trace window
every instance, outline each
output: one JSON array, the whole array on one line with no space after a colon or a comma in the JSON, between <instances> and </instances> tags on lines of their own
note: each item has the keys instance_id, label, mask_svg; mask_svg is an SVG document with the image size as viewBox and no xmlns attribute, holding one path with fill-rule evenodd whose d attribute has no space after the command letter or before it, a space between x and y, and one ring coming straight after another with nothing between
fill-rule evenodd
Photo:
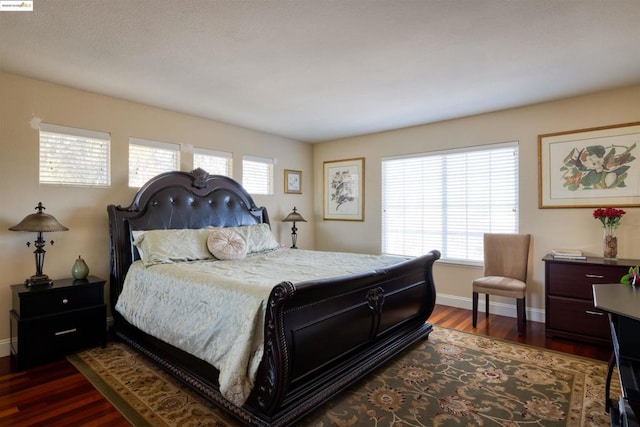
<instances>
[{"instance_id":1,"label":"window","mask_svg":"<svg viewBox=\"0 0 640 427\"><path fill-rule=\"evenodd\" d=\"M243 185L250 194L263 195L273 195L273 160L271 159L247 156L243 156Z\"/></svg>"},{"instance_id":2,"label":"window","mask_svg":"<svg viewBox=\"0 0 640 427\"><path fill-rule=\"evenodd\" d=\"M106 133L41 123L39 130L39 183L44 184L53 184L87 186L110 186L110 134Z\"/></svg>"},{"instance_id":3,"label":"window","mask_svg":"<svg viewBox=\"0 0 640 427\"><path fill-rule=\"evenodd\" d=\"M483 262L483 236L484 232L515 233L518 229L518 143L514 142L467 149L383 159L382 164L382 252L392 254L417 256L436 248L441 251L443 260L467 262Z\"/></svg>"},{"instance_id":4,"label":"window","mask_svg":"<svg viewBox=\"0 0 640 427\"><path fill-rule=\"evenodd\" d=\"M170 171L179 170L180 160L180 148L179 144L173 144L148 140L137 138L129 138L129 187L140 187L153 177L161 173Z\"/></svg>"},{"instance_id":5,"label":"window","mask_svg":"<svg viewBox=\"0 0 640 427\"><path fill-rule=\"evenodd\" d=\"M193 163L193 169L202 168L212 175L222 175L232 177L233 175L233 169L232 154L227 152L223 152L203 149L199 148L194 148Z\"/></svg>"}]
</instances>

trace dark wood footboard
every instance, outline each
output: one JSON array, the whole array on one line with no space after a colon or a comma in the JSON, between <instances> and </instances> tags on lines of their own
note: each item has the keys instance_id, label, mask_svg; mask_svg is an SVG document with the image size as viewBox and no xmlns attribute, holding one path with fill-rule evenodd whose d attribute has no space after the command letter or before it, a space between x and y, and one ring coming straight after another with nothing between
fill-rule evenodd
<instances>
[{"instance_id":1,"label":"dark wood footboard","mask_svg":"<svg viewBox=\"0 0 640 427\"><path fill-rule=\"evenodd\" d=\"M388 268L365 274L332 280L301 283L295 286L289 283L280 284L272 291L266 317L265 352L255 388L246 405L256 409L261 420L270 425L286 425L303 416L418 340L427 337L433 327L426 322L435 305L435 288L432 275L433 263L441 256L437 250L426 255Z\"/></svg>"}]
</instances>

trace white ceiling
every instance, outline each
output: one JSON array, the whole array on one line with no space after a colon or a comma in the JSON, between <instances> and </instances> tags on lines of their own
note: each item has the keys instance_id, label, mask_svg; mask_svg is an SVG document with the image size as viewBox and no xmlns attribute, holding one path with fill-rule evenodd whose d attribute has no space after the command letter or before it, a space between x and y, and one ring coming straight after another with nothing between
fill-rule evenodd
<instances>
[{"instance_id":1,"label":"white ceiling","mask_svg":"<svg viewBox=\"0 0 640 427\"><path fill-rule=\"evenodd\" d=\"M136 0L34 0L34 12L0 12L0 69L6 71L242 126L303 141L314 142L398 128L520 106L617 87L640 83L640 0L519 0Z\"/></svg>"}]
</instances>

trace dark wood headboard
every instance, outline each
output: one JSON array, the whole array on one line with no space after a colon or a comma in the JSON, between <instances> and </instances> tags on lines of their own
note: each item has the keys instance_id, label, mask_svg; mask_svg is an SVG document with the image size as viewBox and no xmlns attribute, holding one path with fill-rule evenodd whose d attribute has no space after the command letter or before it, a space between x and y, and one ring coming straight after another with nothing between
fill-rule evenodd
<instances>
[{"instance_id":1,"label":"dark wood headboard","mask_svg":"<svg viewBox=\"0 0 640 427\"><path fill-rule=\"evenodd\" d=\"M111 205L107 207L109 222L110 244L110 298L112 311L122 288L123 282L130 265L138 256L132 242L132 230L203 228L209 226L228 227L269 223L268 214L265 207L257 207L248 192L237 182L225 176L211 175L201 169L196 169L190 173L179 171L163 173L149 180L136 194L130 206L126 207Z\"/></svg>"}]
</instances>

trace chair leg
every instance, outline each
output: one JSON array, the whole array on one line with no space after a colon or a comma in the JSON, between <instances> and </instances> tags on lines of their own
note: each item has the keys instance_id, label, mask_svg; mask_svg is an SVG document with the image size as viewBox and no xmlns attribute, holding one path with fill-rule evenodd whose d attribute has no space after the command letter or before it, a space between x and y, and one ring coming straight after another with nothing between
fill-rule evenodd
<instances>
[{"instance_id":1,"label":"chair leg","mask_svg":"<svg viewBox=\"0 0 640 427\"><path fill-rule=\"evenodd\" d=\"M526 315L525 298L519 298L516 300L517 310L517 323L518 335L520 336L524 335L525 330L526 326Z\"/></svg>"},{"instance_id":2,"label":"chair leg","mask_svg":"<svg viewBox=\"0 0 640 427\"><path fill-rule=\"evenodd\" d=\"M473 292L472 297L472 324L473 328L476 328L477 323L478 307L478 294L477 292Z\"/></svg>"},{"instance_id":3,"label":"chair leg","mask_svg":"<svg viewBox=\"0 0 640 427\"><path fill-rule=\"evenodd\" d=\"M486 316L488 319L489 315L489 294L485 294L485 310Z\"/></svg>"}]
</instances>

